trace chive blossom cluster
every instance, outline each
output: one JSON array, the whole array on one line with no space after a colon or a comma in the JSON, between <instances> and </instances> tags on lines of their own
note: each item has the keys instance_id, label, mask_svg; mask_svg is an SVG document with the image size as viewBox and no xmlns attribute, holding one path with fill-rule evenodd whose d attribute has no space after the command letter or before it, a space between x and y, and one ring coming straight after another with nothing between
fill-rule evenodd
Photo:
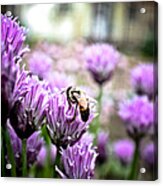
<instances>
[{"instance_id":1,"label":"chive blossom cluster","mask_svg":"<svg viewBox=\"0 0 163 186\"><path fill-rule=\"evenodd\" d=\"M4 138L2 147L4 151L5 155L4 161L7 163L16 164L16 167L12 168L17 170L7 173L11 176L17 174L25 177L30 175L30 170L37 169L37 167L46 167L46 163L49 161L54 171L55 163L57 166L56 158L61 155L63 162L63 168L68 178L81 178L88 179L93 178L97 153L90 139L86 144L83 135L87 132L91 122L95 116L95 112L90 109L90 113L86 122L82 120L77 102L70 107L66 94L66 86L63 91L56 87L55 92L46 78L46 71L51 71L53 61L45 55L40 52L34 53L29 62L29 71L24 69L27 67L20 65L20 61L22 60L24 55L29 49L24 45L27 34L27 30L18 23L17 18L13 18L13 16L1 15L1 67L2 71L1 75L2 85L1 89L2 99L2 122ZM6 143L9 138L10 145L6 145ZM8 154L7 150L10 150L10 154ZM67 159L69 163L67 165ZM60 171L56 171L57 174ZM72 158L70 153L72 153Z\"/></svg>"}]
</instances>

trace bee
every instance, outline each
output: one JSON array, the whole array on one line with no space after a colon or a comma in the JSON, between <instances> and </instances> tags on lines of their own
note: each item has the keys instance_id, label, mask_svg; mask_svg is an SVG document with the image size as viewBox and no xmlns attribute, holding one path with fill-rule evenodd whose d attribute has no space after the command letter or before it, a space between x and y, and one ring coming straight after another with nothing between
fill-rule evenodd
<instances>
[{"instance_id":1,"label":"bee","mask_svg":"<svg viewBox=\"0 0 163 186\"><path fill-rule=\"evenodd\" d=\"M77 90L71 86L67 88L66 93L68 102L70 107L71 107L71 104L76 104L75 111L75 113L72 120L74 120L76 116L77 108L78 106L79 108L79 109L82 121L87 122L88 118L89 118L90 112L89 100L85 93L79 90Z\"/></svg>"}]
</instances>

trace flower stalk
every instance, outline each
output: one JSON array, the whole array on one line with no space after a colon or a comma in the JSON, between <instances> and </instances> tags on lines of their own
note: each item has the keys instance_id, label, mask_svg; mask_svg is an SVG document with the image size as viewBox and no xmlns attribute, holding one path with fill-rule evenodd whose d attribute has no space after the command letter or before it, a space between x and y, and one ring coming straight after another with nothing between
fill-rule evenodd
<instances>
[{"instance_id":1,"label":"flower stalk","mask_svg":"<svg viewBox=\"0 0 163 186\"><path fill-rule=\"evenodd\" d=\"M2 127L1 129L1 135L2 133L1 140L1 171L2 177L5 176L5 137L4 132Z\"/></svg>"},{"instance_id":2,"label":"flower stalk","mask_svg":"<svg viewBox=\"0 0 163 186\"><path fill-rule=\"evenodd\" d=\"M51 141L48 135L47 129L45 125L42 127L42 135L45 141L47 150L47 157L45 166L43 172L43 177L47 178L49 177L53 177L53 167L52 169L50 163L51 159L50 154L51 154L50 145L51 145Z\"/></svg>"},{"instance_id":3,"label":"flower stalk","mask_svg":"<svg viewBox=\"0 0 163 186\"><path fill-rule=\"evenodd\" d=\"M97 99L99 104L99 108L98 113L99 111L99 115L100 117L100 113L102 108L102 102L103 90L103 86L101 86L103 85L99 86L99 94Z\"/></svg>"},{"instance_id":4,"label":"flower stalk","mask_svg":"<svg viewBox=\"0 0 163 186\"><path fill-rule=\"evenodd\" d=\"M138 171L139 161L138 163L139 159L139 152L140 140L136 140L138 141L135 141L135 149L133 159L131 164L131 168L128 178L130 180L136 180L138 176Z\"/></svg>"},{"instance_id":5,"label":"flower stalk","mask_svg":"<svg viewBox=\"0 0 163 186\"><path fill-rule=\"evenodd\" d=\"M96 136L95 140L96 139L97 139L98 132L100 127L100 115L102 107L102 102L103 90L103 86L99 86L99 93L97 98L98 106L98 115L95 120L94 119L93 125L90 126L90 131L94 133Z\"/></svg>"},{"instance_id":6,"label":"flower stalk","mask_svg":"<svg viewBox=\"0 0 163 186\"><path fill-rule=\"evenodd\" d=\"M13 150L10 139L9 135L7 130L5 130L5 139L7 146L7 152L9 153L7 153L9 160L10 163L12 167L11 170L11 175L12 177L16 177L16 165L14 155Z\"/></svg>"},{"instance_id":7,"label":"flower stalk","mask_svg":"<svg viewBox=\"0 0 163 186\"><path fill-rule=\"evenodd\" d=\"M26 139L23 139L22 144L22 167L23 165L22 170L22 176L25 177L27 176L27 157L26 144Z\"/></svg>"}]
</instances>

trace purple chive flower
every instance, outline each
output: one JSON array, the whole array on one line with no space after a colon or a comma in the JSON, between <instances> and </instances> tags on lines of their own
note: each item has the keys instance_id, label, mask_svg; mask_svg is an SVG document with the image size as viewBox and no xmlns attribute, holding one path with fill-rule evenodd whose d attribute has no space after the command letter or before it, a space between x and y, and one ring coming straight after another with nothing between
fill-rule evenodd
<instances>
[{"instance_id":1,"label":"purple chive flower","mask_svg":"<svg viewBox=\"0 0 163 186\"><path fill-rule=\"evenodd\" d=\"M156 97L154 103L154 124L155 124L153 128L155 129L153 129L154 133L153 134L157 135L158 131L158 97Z\"/></svg>"},{"instance_id":2,"label":"purple chive flower","mask_svg":"<svg viewBox=\"0 0 163 186\"><path fill-rule=\"evenodd\" d=\"M154 166L156 162L156 147L154 143L152 142L148 144L147 144L144 149L142 153L142 157L145 162L148 166L152 168Z\"/></svg>"},{"instance_id":3,"label":"purple chive flower","mask_svg":"<svg viewBox=\"0 0 163 186\"><path fill-rule=\"evenodd\" d=\"M69 145L67 149L61 149L61 157L63 164L64 169L63 173L57 166L56 169L56 170L62 178L77 179L89 179L93 178L94 175L95 163L97 155L98 155L95 150L95 147L92 146L93 142L92 141L92 137L87 134L85 134L75 145L71 147Z\"/></svg>"},{"instance_id":4,"label":"purple chive flower","mask_svg":"<svg viewBox=\"0 0 163 186\"><path fill-rule=\"evenodd\" d=\"M22 147L22 142L20 138L18 138L18 137L14 130L10 124L9 118L7 121L7 128L9 133L11 145L12 145L14 155L17 167L19 167L21 163L21 159Z\"/></svg>"},{"instance_id":5,"label":"purple chive flower","mask_svg":"<svg viewBox=\"0 0 163 186\"><path fill-rule=\"evenodd\" d=\"M26 29L20 26L13 17L8 17L5 15L1 15L1 79L2 85L1 83L1 88L2 110L2 125L5 125L7 118L11 108L12 100L12 95L14 88L15 84L15 80L19 69L19 65L15 63L19 60L20 60L23 54L28 50L27 48L23 48L23 43L25 39L26 35Z\"/></svg>"},{"instance_id":6,"label":"purple chive flower","mask_svg":"<svg viewBox=\"0 0 163 186\"><path fill-rule=\"evenodd\" d=\"M26 74L24 71L19 81L17 83L17 88L15 88L14 97L14 104L11 110L10 114L10 118L11 124L15 130L17 134L21 139L26 138L27 138L36 130L42 125L45 115L45 111L47 100L47 91L44 86L44 82L43 81L39 81L35 76L30 76L29 78L28 73L24 82L23 79L26 76L22 76ZM16 96L20 94L22 89L22 95L25 91L25 96Z\"/></svg>"},{"instance_id":7,"label":"purple chive flower","mask_svg":"<svg viewBox=\"0 0 163 186\"><path fill-rule=\"evenodd\" d=\"M40 151L45 143L42 137L41 136L41 132L39 131L35 132L27 139L27 159L28 165L30 168L33 164L33 163L37 161L37 158L40 152Z\"/></svg>"},{"instance_id":8,"label":"purple chive flower","mask_svg":"<svg viewBox=\"0 0 163 186\"><path fill-rule=\"evenodd\" d=\"M109 134L106 132L102 131L98 133L97 140L97 149L99 154L97 158L97 160L100 162L98 163L102 163L106 161L108 157L108 147L107 147L109 139Z\"/></svg>"},{"instance_id":9,"label":"purple chive flower","mask_svg":"<svg viewBox=\"0 0 163 186\"><path fill-rule=\"evenodd\" d=\"M125 102L120 104L120 106L119 115L126 125L128 133L131 137L136 139L141 137L145 135L153 124L154 120L154 114L153 103L149 101L147 97L145 96L142 97L136 96L131 99L132 100L128 100Z\"/></svg>"},{"instance_id":10,"label":"purple chive flower","mask_svg":"<svg viewBox=\"0 0 163 186\"><path fill-rule=\"evenodd\" d=\"M35 51L30 57L28 61L29 67L29 69L33 74L38 75L39 78L42 79L47 78L45 77L49 74L48 73L52 71L52 66L53 62L51 58L43 52L41 51Z\"/></svg>"},{"instance_id":11,"label":"purple chive flower","mask_svg":"<svg viewBox=\"0 0 163 186\"><path fill-rule=\"evenodd\" d=\"M53 145L50 145L50 148L48 152L48 148L45 146L42 147L37 157L37 165L40 167L46 166L45 165L48 159L49 154L48 154L50 151L50 161L51 165L53 165L55 161L57 153L57 149L55 145L51 144Z\"/></svg>"},{"instance_id":12,"label":"purple chive flower","mask_svg":"<svg viewBox=\"0 0 163 186\"><path fill-rule=\"evenodd\" d=\"M36 76L32 76L31 72L25 71L24 67L26 66L23 66L23 69L18 71L15 82L15 84L12 97L13 101L13 105L11 106L13 106L15 102L19 99L20 99L26 95L26 93L30 91L31 87L32 86L38 82L38 78Z\"/></svg>"},{"instance_id":13,"label":"purple chive flower","mask_svg":"<svg viewBox=\"0 0 163 186\"><path fill-rule=\"evenodd\" d=\"M17 18L13 18L13 16L2 15L1 13L1 53L2 55L9 54L7 53L11 50L13 53L13 57L15 61L16 62L21 59L25 52L29 51L28 47L24 47L24 42L26 38L27 33L27 29L21 26L17 20Z\"/></svg>"},{"instance_id":14,"label":"purple chive flower","mask_svg":"<svg viewBox=\"0 0 163 186\"><path fill-rule=\"evenodd\" d=\"M46 112L47 124L48 122L47 126L49 133L49 134L53 142L56 146L61 146L65 148L66 148L68 144L72 145L78 141L81 137L87 130L89 126L90 123L95 116L93 109L91 109L91 104L90 107L90 114L88 119L87 122L82 121L81 116L79 110L79 108L75 109L76 105L77 104L71 104L71 108L67 99L66 93L67 92L63 91L53 95L49 96L48 104Z\"/></svg>"},{"instance_id":15,"label":"purple chive flower","mask_svg":"<svg viewBox=\"0 0 163 186\"><path fill-rule=\"evenodd\" d=\"M87 63L87 69L89 70L93 77L96 82L101 85L105 82L111 79L119 58L119 54L111 45L105 44L94 44L94 45L87 47L85 51L85 59Z\"/></svg>"},{"instance_id":16,"label":"purple chive flower","mask_svg":"<svg viewBox=\"0 0 163 186\"><path fill-rule=\"evenodd\" d=\"M63 90L61 89L66 88L70 86L70 85L74 85L75 84L74 79L62 72L59 72L55 71L57 72L52 72L47 75L46 80L48 81L51 88L52 89L56 88L60 90Z\"/></svg>"},{"instance_id":17,"label":"purple chive flower","mask_svg":"<svg viewBox=\"0 0 163 186\"><path fill-rule=\"evenodd\" d=\"M41 138L40 133L40 131L36 131L38 132L34 132L27 140L27 145L26 149L27 153L27 161L28 167L31 167L33 163L37 162L37 158L39 153L41 149L44 145L45 144L43 138ZM18 137L16 133L10 124L10 122L8 119L7 125L11 141L11 145L12 145L15 158L17 167L21 167L22 159L21 154L22 156L22 140Z\"/></svg>"},{"instance_id":18,"label":"purple chive flower","mask_svg":"<svg viewBox=\"0 0 163 186\"><path fill-rule=\"evenodd\" d=\"M131 163L133 156L135 147L133 141L126 139L122 139L124 140L119 140L114 143L113 150L116 157L121 163L123 165L129 165L127 164Z\"/></svg>"},{"instance_id":19,"label":"purple chive flower","mask_svg":"<svg viewBox=\"0 0 163 186\"><path fill-rule=\"evenodd\" d=\"M155 65L153 64L140 64L134 68L131 72L131 82L133 87L137 93L141 95L144 94L148 95L151 99L157 92L157 79L155 79Z\"/></svg>"},{"instance_id":20,"label":"purple chive flower","mask_svg":"<svg viewBox=\"0 0 163 186\"><path fill-rule=\"evenodd\" d=\"M38 78L38 76L34 75L29 71L26 71L24 67L26 66L23 66L22 70L20 70L18 71L13 92L12 99L14 104L17 100L19 100L25 97L25 95L29 92L30 92L32 87L38 84L45 90L43 91L47 91L48 94L52 94L51 89L48 82L43 80L44 81L40 81Z\"/></svg>"},{"instance_id":21,"label":"purple chive flower","mask_svg":"<svg viewBox=\"0 0 163 186\"><path fill-rule=\"evenodd\" d=\"M154 123L151 127L149 133L151 136L157 136L158 134L158 97L156 97L153 103L154 107Z\"/></svg>"},{"instance_id":22,"label":"purple chive flower","mask_svg":"<svg viewBox=\"0 0 163 186\"><path fill-rule=\"evenodd\" d=\"M12 96L15 84L15 80L19 69L19 67L15 62L13 59L13 55L12 51L9 51L8 54L1 55L1 92L2 108L2 125L5 125L6 121L12 105Z\"/></svg>"},{"instance_id":23,"label":"purple chive flower","mask_svg":"<svg viewBox=\"0 0 163 186\"><path fill-rule=\"evenodd\" d=\"M154 108L155 112L154 115L155 119L154 117L155 121L155 124L158 125L158 97L156 97L154 104Z\"/></svg>"}]
</instances>

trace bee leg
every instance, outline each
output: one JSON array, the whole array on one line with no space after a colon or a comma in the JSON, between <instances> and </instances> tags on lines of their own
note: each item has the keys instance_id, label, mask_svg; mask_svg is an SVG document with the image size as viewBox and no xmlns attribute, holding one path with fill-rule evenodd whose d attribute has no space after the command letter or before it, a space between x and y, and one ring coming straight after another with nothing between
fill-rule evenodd
<instances>
[{"instance_id":1,"label":"bee leg","mask_svg":"<svg viewBox=\"0 0 163 186\"><path fill-rule=\"evenodd\" d=\"M73 90L72 92L72 96L75 92L76 93L80 95L81 92L76 90Z\"/></svg>"},{"instance_id":2,"label":"bee leg","mask_svg":"<svg viewBox=\"0 0 163 186\"><path fill-rule=\"evenodd\" d=\"M72 105L71 106L71 101L68 99L67 98L68 103L68 107L69 105L68 110L71 109Z\"/></svg>"},{"instance_id":3,"label":"bee leg","mask_svg":"<svg viewBox=\"0 0 163 186\"><path fill-rule=\"evenodd\" d=\"M70 124L75 120L77 113L77 108L78 104L76 104L74 114L73 116L70 120L66 121Z\"/></svg>"}]
</instances>

